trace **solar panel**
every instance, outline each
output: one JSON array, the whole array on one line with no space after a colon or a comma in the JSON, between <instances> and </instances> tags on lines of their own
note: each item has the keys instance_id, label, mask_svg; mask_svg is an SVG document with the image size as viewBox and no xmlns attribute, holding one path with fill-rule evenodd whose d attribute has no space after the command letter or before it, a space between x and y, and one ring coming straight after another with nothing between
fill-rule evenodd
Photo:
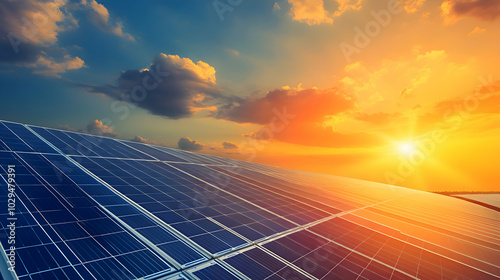
<instances>
[{"instance_id":1,"label":"solar panel","mask_svg":"<svg viewBox=\"0 0 500 280\"><path fill-rule=\"evenodd\" d=\"M466 201L408 189L334 176L291 170L182 151L169 148L78 133L0 121L0 203L6 206L0 213L0 233L4 259L0 268L2 279L288 279L497 279L500 275L500 226L498 212ZM11 251L15 252L15 275L8 270ZM16 243L14 251L8 241L14 238Z\"/></svg>"}]
</instances>

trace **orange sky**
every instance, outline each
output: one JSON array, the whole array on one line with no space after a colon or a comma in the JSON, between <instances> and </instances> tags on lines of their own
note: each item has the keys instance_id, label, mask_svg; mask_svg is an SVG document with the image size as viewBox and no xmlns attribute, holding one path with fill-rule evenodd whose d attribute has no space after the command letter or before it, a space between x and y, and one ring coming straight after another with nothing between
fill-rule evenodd
<instances>
[{"instance_id":1,"label":"orange sky","mask_svg":"<svg viewBox=\"0 0 500 280\"><path fill-rule=\"evenodd\" d=\"M342 5L335 9L327 10L329 1L289 1L291 5L290 16L317 36L317 50L313 52L300 46L306 43L290 41L285 52L292 52L303 58L300 63L307 71L297 84L270 91L228 112L219 118L262 125L238 143L249 155L229 155L236 158L241 158L267 164L365 179L426 190L460 190L475 191L500 190L499 160L500 88L498 68L499 26L496 20L500 5L487 6L486 1L457 1L405 1L402 11L392 15L392 19L362 47L357 48L355 27L364 28L374 19L373 12L390 11L382 5L360 1L336 1L353 4L345 6L346 12L340 13ZM271 122L273 109L284 110L294 116L289 122L273 130L264 120ZM346 43L356 50L349 58L343 58L342 46ZM352 41L338 41L337 37L348 38L347 33L352 37ZM335 32L342 32L342 36L336 36Z\"/></svg>"}]
</instances>

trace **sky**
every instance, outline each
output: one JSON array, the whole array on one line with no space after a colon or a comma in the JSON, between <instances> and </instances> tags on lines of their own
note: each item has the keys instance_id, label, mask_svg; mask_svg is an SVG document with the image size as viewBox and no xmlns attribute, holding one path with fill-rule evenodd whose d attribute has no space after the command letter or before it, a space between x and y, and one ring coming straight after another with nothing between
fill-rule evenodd
<instances>
[{"instance_id":1,"label":"sky","mask_svg":"<svg viewBox=\"0 0 500 280\"><path fill-rule=\"evenodd\" d=\"M499 191L500 141L500 74L498 69L500 40L500 1L486 0L298 0L132 1L4 0L0 5L0 119L107 136L283 167L369 180L428 191Z\"/></svg>"}]
</instances>

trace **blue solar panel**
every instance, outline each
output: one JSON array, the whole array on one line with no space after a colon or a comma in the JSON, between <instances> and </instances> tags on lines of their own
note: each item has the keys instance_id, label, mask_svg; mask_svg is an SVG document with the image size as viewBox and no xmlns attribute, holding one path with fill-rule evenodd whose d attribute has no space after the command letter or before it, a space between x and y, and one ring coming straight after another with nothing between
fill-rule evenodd
<instances>
[{"instance_id":1,"label":"blue solar panel","mask_svg":"<svg viewBox=\"0 0 500 280\"><path fill-rule=\"evenodd\" d=\"M35 135L30 131L25 126L20 124L7 122L2 123L15 134L18 138L23 140L26 144L30 146L33 151L43 153L56 153L56 151L41 139ZM13 149L17 152L18 150Z\"/></svg>"},{"instance_id":2,"label":"blue solar panel","mask_svg":"<svg viewBox=\"0 0 500 280\"><path fill-rule=\"evenodd\" d=\"M66 154L71 155L95 156L121 158L148 159L153 159L153 157L123 144L119 141L113 139L70 132L31 126L30 128L57 147L60 151Z\"/></svg>"},{"instance_id":3,"label":"blue solar panel","mask_svg":"<svg viewBox=\"0 0 500 280\"><path fill-rule=\"evenodd\" d=\"M33 149L17 136L6 126L6 122L0 122L0 133L1 137L0 142L0 150L9 151L22 151L31 152L34 150Z\"/></svg>"},{"instance_id":4,"label":"blue solar panel","mask_svg":"<svg viewBox=\"0 0 500 280\"><path fill-rule=\"evenodd\" d=\"M498 259L500 225L490 209L478 209L464 201L445 201L436 195L344 178L283 169L109 138L0 121L0 205L8 205L8 165L15 165L16 210L16 272L19 279L227 279L497 279L500 274ZM10 214L0 211L0 236L5 252L9 252L8 242Z\"/></svg>"},{"instance_id":5,"label":"blue solar panel","mask_svg":"<svg viewBox=\"0 0 500 280\"><path fill-rule=\"evenodd\" d=\"M173 267L149 249L140 241L103 212L99 208L79 187L62 174L42 156L34 154L20 154L19 158L14 154L6 152L0 152L0 166L15 165L16 173L22 175L17 182L16 190L17 198L16 206L19 205L22 217L26 220L27 225L21 224L16 230L18 240L16 251L21 263L20 269L16 271L19 277L26 275L32 276L41 274L48 270L60 270L65 266L81 264L92 274L99 273L93 269L99 267L96 260L112 258L115 265L121 269L131 271L130 265L141 260L146 261L149 270L140 271L136 270L132 271L133 277L140 277L162 270L169 270ZM63 253L60 247L67 247L72 251L71 261L67 253ZM2 178L5 184L6 176L6 171L3 167ZM78 198L79 205L73 205L73 198ZM25 180L29 175L34 180ZM39 176L41 171L46 176ZM30 211L25 213L24 207ZM62 192L68 196L61 196ZM4 231L8 230L4 224Z\"/></svg>"},{"instance_id":6,"label":"blue solar panel","mask_svg":"<svg viewBox=\"0 0 500 280\"><path fill-rule=\"evenodd\" d=\"M283 262L265 252L257 247L253 249L249 250L224 259L224 261L242 273L249 278L257 280L262 279L311 279L311 278L293 269Z\"/></svg>"},{"instance_id":7,"label":"blue solar panel","mask_svg":"<svg viewBox=\"0 0 500 280\"><path fill-rule=\"evenodd\" d=\"M331 216L332 214L326 212L321 209L308 205L303 202L296 199L288 197L269 188L264 187L261 185L255 185L231 176L225 173L221 173L216 170L204 166L181 164L171 164L174 166L190 174L196 174L197 178L221 188L227 190L241 198L257 205L264 209L277 214L297 224L303 225L312 222Z\"/></svg>"},{"instance_id":8,"label":"blue solar panel","mask_svg":"<svg viewBox=\"0 0 500 280\"><path fill-rule=\"evenodd\" d=\"M152 219L139 209L135 207L107 187L95 181L88 184L79 184L79 187L106 209L118 217L122 221L145 237L146 239L151 240L154 236L157 242L153 242L154 245L171 257L181 265L193 262L204 260L205 257L183 241L176 238L172 241L173 234ZM83 176L91 177L79 168L75 168L64 172L68 177L72 179L76 177ZM61 156L47 156L55 165L65 165L70 164L68 160ZM151 230L141 231L146 228L148 229L155 228L154 235Z\"/></svg>"},{"instance_id":9,"label":"blue solar panel","mask_svg":"<svg viewBox=\"0 0 500 280\"><path fill-rule=\"evenodd\" d=\"M186 160L174 155L174 154L166 152L166 150L163 150L157 147L152 146L133 142L127 141L119 141L126 145L143 152L155 158L156 159L163 161L180 162L186 162Z\"/></svg>"},{"instance_id":10,"label":"blue solar panel","mask_svg":"<svg viewBox=\"0 0 500 280\"><path fill-rule=\"evenodd\" d=\"M212 263L212 264L204 266L198 269L192 270L190 272L199 279L202 280L220 279L231 280L235 280L242 279L226 268L217 263Z\"/></svg>"}]
</instances>

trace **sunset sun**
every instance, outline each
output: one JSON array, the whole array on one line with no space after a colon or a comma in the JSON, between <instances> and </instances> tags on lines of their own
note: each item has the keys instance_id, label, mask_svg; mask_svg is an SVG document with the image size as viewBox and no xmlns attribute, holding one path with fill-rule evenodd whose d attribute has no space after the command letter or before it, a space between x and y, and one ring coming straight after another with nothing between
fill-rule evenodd
<instances>
[{"instance_id":1,"label":"sunset sun","mask_svg":"<svg viewBox=\"0 0 500 280\"><path fill-rule=\"evenodd\" d=\"M415 151L416 147L414 142L402 142L398 144L397 149L400 154L407 156L411 154Z\"/></svg>"}]
</instances>

